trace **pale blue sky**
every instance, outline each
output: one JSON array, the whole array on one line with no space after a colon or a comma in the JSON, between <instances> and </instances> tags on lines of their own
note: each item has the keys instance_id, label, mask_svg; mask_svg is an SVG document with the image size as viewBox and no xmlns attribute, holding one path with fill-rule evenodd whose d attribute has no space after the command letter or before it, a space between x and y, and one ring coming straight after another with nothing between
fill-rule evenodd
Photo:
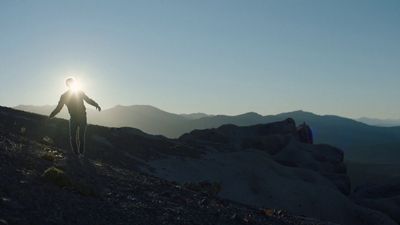
<instances>
[{"instance_id":1,"label":"pale blue sky","mask_svg":"<svg viewBox=\"0 0 400 225\"><path fill-rule=\"evenodd\" d=\"M106 108L116 105L149 104L171 112L203 112L215 114L236 114L253 111L263 114L270 114L301 109L321 114L335 114L351 117L364 116L386 118L400 118L400 0L386 1L311 0L241 1L226 0L198 1L56 1L0 0L0 74L2 86L0 90L0 105L13 106L20 104L56 104L61 93L64 89L64 78L74 74L83 83L85 92Z\"/></svg>"}]
</instances>

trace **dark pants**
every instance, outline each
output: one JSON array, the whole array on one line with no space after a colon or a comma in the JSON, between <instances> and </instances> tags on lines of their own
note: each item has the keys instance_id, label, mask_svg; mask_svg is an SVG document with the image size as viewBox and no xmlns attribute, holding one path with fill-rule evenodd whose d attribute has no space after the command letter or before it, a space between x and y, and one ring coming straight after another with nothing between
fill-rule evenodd
<instances>
[{"instance_id":1,"label":"dark pants","mask_svg":"<svg viewBox=\"0 0 400 225\"><path fill-rule=\"evenodd\" d=\"M73 118L71 117L69 126L70 130L70 142L72 150L75 154L84 154L85 146L85 136L87 124L86 117L84 118Z\"/></svg>"}]
</instances>

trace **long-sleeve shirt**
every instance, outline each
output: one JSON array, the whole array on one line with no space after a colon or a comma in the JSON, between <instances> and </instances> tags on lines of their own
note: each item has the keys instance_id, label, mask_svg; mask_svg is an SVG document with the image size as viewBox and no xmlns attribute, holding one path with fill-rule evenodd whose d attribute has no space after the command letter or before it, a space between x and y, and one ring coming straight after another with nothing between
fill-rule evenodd
<instances>
[{"instance_id":1,"label":"long-sleeve shirt","mask_svg":"<svg viewBox=\"0 0 400 225\"><path fill-rule=\"evenodd\" d=\"M61 96L57 106L54 110L50 115L50 117L53 117L60 112L64 105L66 105L68 109L71 119L86 119L86 109L84 104L84 100L85 101L89 104L97 108L100 106L95 102L95 101L91 99L82 91L74 92L70 90L69 90L62 94Z\"/></svg>"}]
</instances>

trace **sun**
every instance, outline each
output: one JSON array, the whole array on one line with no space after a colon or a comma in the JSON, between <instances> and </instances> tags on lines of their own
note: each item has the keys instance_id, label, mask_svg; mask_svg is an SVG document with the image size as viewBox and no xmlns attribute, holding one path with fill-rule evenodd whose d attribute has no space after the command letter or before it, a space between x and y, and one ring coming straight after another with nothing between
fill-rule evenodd
<instances>
[{"instance_id":1,"label":"sun","mask_svg":"<svg viewBox=\"0 0 400 225\"><path fill-rule=\"evenodd\" d=\"M70 88L72 92L77 93L79 91L80 91L81 88L80 87L79 82L75 80L71 85Z\"/></svg>"}]
</instances>

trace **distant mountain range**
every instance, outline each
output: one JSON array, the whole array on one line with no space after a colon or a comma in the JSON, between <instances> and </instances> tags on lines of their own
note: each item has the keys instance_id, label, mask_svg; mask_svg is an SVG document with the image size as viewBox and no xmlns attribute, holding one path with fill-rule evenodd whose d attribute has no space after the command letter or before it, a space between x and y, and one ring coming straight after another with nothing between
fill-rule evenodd
<instances>
[{"instance_id":1,"label":"distant mountain range","mask_svg":"<svg viewBox=\"0 0 400 225\"><path fill-rule=\"evenodd\" d=\"M243 126L268 123L283 120L287 118L292 118L298 123L306 122L312 127L316 143L326 143L337 146L345 151L347 159L362 162L385 163L400 163L400 127L384 127L372 126L355 120L332 115L317 115L309 112L297 111L273 115L265 116L252 112L234 116L220 115L209 115L200 113L192 114L177 114L166 112L155 107L146 105L135 105L131 106L117 106L103 111L99 113L88 108L88 122L95 124L112 127L134 127L151 134L157 134L172 138L176 138L195 129L200 129L215 128L225 124L234 124L239 126ZM25 106L21 105L14 108L16 109L41 114L48 115L54 107L52 106ZM69 118L67 111L64 109L58 116L62 118Z\"/></svg>"},{"instance_id":2,"label":"distant mountain range","mask_svg":"<svg viewBox=\"0 0 400 225\"><path fill-rule=\"evenodd\" d=\"M363 118L359 118L358 121L369 125L378 126L387 127L400 126L400 119L378 119L374 118L362 117Z\"/></svg>"},{"instance_id":3,"label":"distant mountain range","mask_svg":"<svg viewBox=\"0 0 400 225\"><path fill-rule=\"evenodd\" d=\"M211 115L203 113L192 113L188 114L178 114L188 119L199 119L212 116L214 115Z\"/></svg>"}]
</instances>

